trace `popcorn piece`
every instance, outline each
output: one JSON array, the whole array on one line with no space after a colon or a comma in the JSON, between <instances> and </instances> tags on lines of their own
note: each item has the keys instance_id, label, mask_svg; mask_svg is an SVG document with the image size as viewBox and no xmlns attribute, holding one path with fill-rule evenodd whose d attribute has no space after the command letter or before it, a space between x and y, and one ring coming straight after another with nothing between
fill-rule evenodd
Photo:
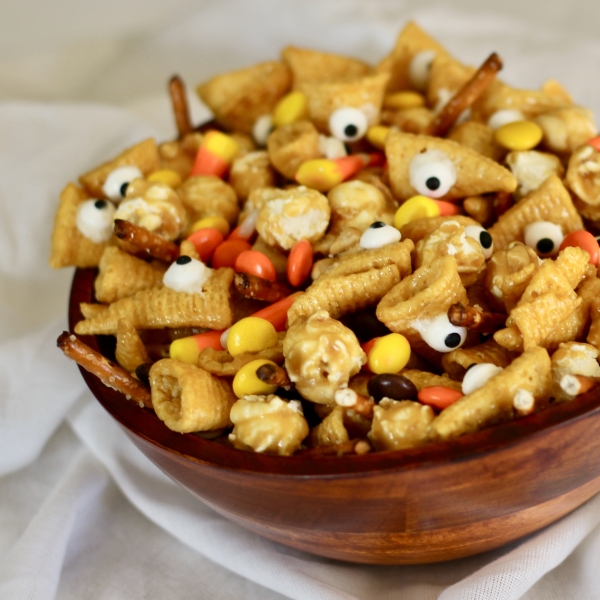
<instances>
[{"instance_id":1,"label":"popcorn piece","mask_svg":"<svg viewBox=\"0 0 600 600\"><path fill-rule=\"evenodd\" d=\"M293 89L300 89L304 83L316 83L361 77L368 74L371 70L370 66L359 60L349 57L302 48L288 46L282 52L282 58L291 70L293 75Z\"/></svg>"},{"instance_id":2,"label":"popcorn piece","mask_svg":"<svg viewBox=\"0 0 600 600\"><path fill-rule=\"evenodd\" d=\"M490 378L484 386L458 400L440 413L432 423L433 430L444 440L475 431L496 423L510 419L514 416L515 410L513 403L515 396L520 390L530 393L536 402L546 399L549 395L551 383L551 364L549 355L545 349L538 347L532 347L517 358L508 366L496 375Z\"/></svg>"},{"instance_id":3,"label":"popcorn piece","mask_svg":"<svg viewBox=\"0 0 600 600\"><path fill-rule=\"evenodd\" d=\"M116 333L118 320L126 317L136 329L153 329L167 327L204 327L214 329L225 329L231 325L233 316L229 302L229 290L234 274L233 269L223 268L215 271L206 283L202 294L190 294L183 292L177 292L166 287L141 290L134 295L115 302L98 314L78 323L75 328L75 332L82 335L103 335Z\"/></svg>"},{"instance_id":4,"label":"popcorn piece","mask_svg":"<svg viewBox=\"0 0 600 600\"><path fill-rule=\"evenodd\" d=\"M67 266L74 266L82 268L97 266L109 242L97 243L83 235L77 227L77 214L79 207L90 198L86 192L74 184L70 182L62 192L60 198L60 204L54 218L54 226L52 237L51 255L49 262L50 266L55 269Z\"/></svg>"},{"instance_id":5,"label":"popcorn piece","mask_svg":"<svg viewBox=\"0 0 600 600\"><path fill-rule=\"evenodd\" d=\"M552 154L540 152L533 150L519 151L510 152L506 157L506 163L518 182L518 187L516 193L516 197L522 197L537 189L546 179L552 175L562 178L565 171L559 158Z\"/></svg>"},{"instance_id":6,"label":"popcorn piece","mask_svg":"<svg viewBox=\"0 0 600 600\"><path fill-rule=\"evenodd\" d=\"M495 250L501 250L513 241L524 242L524 232L527 225L537 221L548 221L561 227L563 235L583 228L582 220L575 207L568 192L557 176L553 175L547 179L535 190L499 217L498 221L488 230L492 236Z\"/></svg>"},{"instance_id":7,"label":"popcorn piece","mask_svg":"<svg viewBox=\"0 0 600 600\"><path fill-rule=\"evenodd\" d=\"M289 68L281 62L271 61L258 64L254 66L216 76L198 87L197 91L203 102L207 104L214 114L217 121L227 129L250 133L256 120L263 115L271 113L277 103L290 88L292 76Z\"/></svg>"},{"instance_id":8,"label":"popcorn piece","mask_svg":"<svg viewBox=\"0 0 600 600\"><path fill-rule=\"evenodd\" d=\"M268 244L288 250L298 241L305 239L311 242L318 241L324 234L329 222L330 214L330 208L326 198L320 192L302 186L291 190L280 190L278 196L269 200L260 210L256 226L260 235Z\"/></svg>"},{"instance_id":9,"label":"popcorn piece","mask_svg":"<svg viewBox=\"0 0 600 600\"><path fill-rule=\"evenodd\" d=\"M450 140L426 136L391 131L386 138L385 151L388 160L391 188L397 198L405 200L419 194L450 200L496 191L514 192L518 183L509 171L497 163L462 145Z\"/></svg>"},{"instance_id":10,"label":"popcorn piece","mask_svg":"<svg viewBox=\"0 0 600 600\"><path fill-rule=\"evenodd\" d=\"M327 446L348 442L350 438L344 424L344 408L336 405L330 414L325 417L321 423L311 430L310 435L311 447Z\"/></svg>"},{"instance_id":11,"label":"popcorn piece","mask_svg":"<svg viewBox=\"0 0 600 600\"><path fill-rule=\"evenodd\" d=\"M231 425L229 413L236 400L229 384L192 365L171 359L162 359L154 364L150 370L150 381L153 406L157 415L171 430L182 433L216 430Z\"/></svg>"},{"instance_id":12,"label":"popcorn piece","mask_svg":"<svg viewBox=\"0 0 600 600\"><path fill-rule=\"evenodd\" d=\"M278 128L268 137L267 144L268 155L273 167L288 179L293 180L300 166L306 161L324 156L320 146L318 131L310 121L298 121L288 125L284 125Z\"/></svg>"},{"instance_id":13,"label":"popcorn piece","mask_svg":"<svg viewBox=\"0 0 600 600\"><path fill-rule=\"evenodd\" d=\"M576 149L570 157L566 177L566 184L577 196L580 201L591 207L596 207L600 206L600 152L590 145L586 144Z\"/></svg>"},{"instance_id":14,"label":"popcorn piece","mask_svg":"<svg viewBox=\"0 0 600 600\"><path fill-rule=\"evenodd\" d=\"M231 225L235 224L239 212L237 196L233 188L216 176L196 176L186 179L178 189L178 193L184 206L190 213L192 222L205 217L220 215L225 218Z\"/></svg>"},{"instance_id":15,"label":"popcorn piece","mask_svg":"<svg viewBox=\"0 0 600 600\"><path fill-rule=\"evenodd\" d=\"M149 355L142 341L133 325L126 319L120 319L117 324L115 357L118 364L131 373L135 372L138 365L151 362Z\"/></svg>"},{"instance_id":16,"label":"popcorn piece","mask_svg":"<svg viewBox=\"0 0 600 600\"><path fill-rule=\"evenodd\" d=\"M369 436L376 450L397 450L420 446L432 442L435 436L432 426L435 416L433 409L429 406L408 400L399 401L387 399L383 399L374 409L373 424Z\"/></svg>"},{"instance_id":17,"label":"popcorn piece","mask_svg":"<svg viewBox=\"0 0 600 600\"><path fill-rule=\"evenodd\" d=\"M256 452L274 453L280 455L291 455L299 448L302 441L307 435L309 431L308 425L303 415L301 405L297 400L286 401L275 395L267 396L247 396L234 404L231 410L231 419L235 425L229 439L236 448L245 449L251 449Z\"/></svg>"},{"instance_id":18,"label":"popcorn piece","mask_svg":"<svg viewBox=\"0 0 600 600\"><path fill-rule=\"evenodd\" d=\"M587 338L588 343L600 350L600 298L594 298L590 304L589 311L591 322Z\"/></svg>"},{"instance_id":19,"label":"popcorn piece","mask_svg":"<svg viewBox=\"0 0 600 600\"><path fill-rule=\"evenodd\" d=\"M267 151L254 151L243 155L239 158L235 159L230 170L229 181L238 196L241 200L245 200L253 190L260 188L271 187L275 185L275 174L270 164Z\"/></svg>"},{"instance_id":20,"label":"popcorn piece","mask_svg":"<svg viewBox=\"0 0 600 600\"><path fill-rule=\"evenodd\" d=\"M123 251L114 246L110 246L105 249L99 263L99 272L94 284L96 298L99 302L110 303L134 294L138 291L162 285L162 278L167 268L165 264L159 261L147 262Z\"/></svg>"},{"instance_id":21,"label":"popcorn piece","mask_svg":"<svg viewBox=\"0 0 600 600\"><path fill-rule=\"evenodd\" d=\"M158 149L162 169L168 169L174 171L183 179L188 177L190 173L204 136L198 132L192 132L177 140L160 143Z\"/></svg>"},{"instance_id":22,"label":"popcorn piece","mask_svg":"<svg viewBox=\"0 0 600 600\"><path fill-rule=\"evenodd\" d=\"M337 235L350 226L362 232L375 222L380 221L389 225L393 223L395 207L390 205L383 193L376 186L360 181L354 180L339 184L330 190L327 195L332 212L331 217L330 234Z\"/></svg>"},{"instance_id":23,"label":"popcorn piece","mask_svg":"<svg viewBox=\"0 0 600 600\"><path fill-rule=\"evenodd\" d=\"M436 259L445 256L452 256L456 261L461 281L466 288L477 281L478 275L485 267L486 263L484 254L481 245L474 238L466 236L464 227L454 220L447 220L441 226L416 244L415 268L432 262Z\"/></svg>"},{"instance_id":24,"label":"popcorn piece","mask_svg":"<svg viewBox=\"0 0 600 600\"><path fill-rule=\"evenodd\" d=\"M589 344L573 342L560 344L558 349L553 353L551 358L552 378L552 386L550 394L558 401L566 401L574 399L578 392L573 393L568 381L562 379L567 375L578 375L593 379L596 381L600 380L600 366L597 360L599 354L598 349Z\"/></svg>"},{"instance_id":25,"label":"popcorn piece","mask_svg":"<svg viewBox=\"0 0 600 600\"><path fill-rule=\"evenodd\" d=\"M502 159L506 152L495 140L494 135L494 130L487 125L474 121L466 121L455 126L448 135L447 138L475 151L484 156L498 162Z\"/></svg>"},{"instance_id":26,"label":"popcorn piece","mask_svg":"<svg viewBox=\"0 0 600 600\"><path fill-rule=\"evenodd\" d=\"M107 178L112 172L118 168L126 166L134 166L138 168L144 176L145 176L161 168L160 158L157 145L154 139L147 139L126 150L112 160L81 176L79 180L81 184L91 197L100 198L105 198L106 196L103 190L103 186Z\"/></svg>"},{"instance_id":27,"label":"popcorn piece","mask_svg":"<svg viewBox=\"0 0 600 600\"><path fill-rule=\"evenodd\" d=\"M327 311L319 310L307 318L303 316L295 320L289 328L283 344L283 351L285 358L285 365L291 380L295 383L298 390L306 399L323 404L333 404L336 390L346 387L351 376L357 373L366 361L366 355L362 350L353 332L338 321L329 317Z\"/></svg>"},{"instance_id":28,"label":"popcorn piece","mask_svg":"<svg viewBox=\"0 0 600 600\"><path fill-rule=\"evenodd\" d=\"M554 109L538 116L535 121L542 129L544 135L543 144L547 149L560 155L568 154L598 134L592 112L588 109L576 106L569 107Z\"/></svg>"}]
</instances>

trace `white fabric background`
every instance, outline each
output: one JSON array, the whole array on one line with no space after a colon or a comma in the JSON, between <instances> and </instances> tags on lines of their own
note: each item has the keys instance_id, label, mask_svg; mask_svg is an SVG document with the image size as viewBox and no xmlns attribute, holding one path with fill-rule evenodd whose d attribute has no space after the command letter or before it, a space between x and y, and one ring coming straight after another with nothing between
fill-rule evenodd
<instances>
[{"instance_id":1,"label":"white fabric background","mask_svg":"<svg viewBox=\"0 0 600 600\"><path fill-rule=\"evenodd\" d=\"M67 181L150 133L162 139L175 135L164 84L177 71L192 86L214 73L274 57L286 42L378 60L390 49L400 27L413 17L463 61L477 65L494 49L506 61L503 78L514 85L536 87L549 76L562 81L578 101L600 113L600 44L596 30L600 22L600 4L504 0L501 8L472 0L450 3L425 1L209 0L204 1L112 0L84 3L73 0L22 0L0 9L0 188L0 600L80 600L213 598L222 599L457 599L600 599L600 496L558 523L519 543L480 556L444 564L409 567L368 567L315 558L265 541L218 516L165 477L137 451L88 393L76 368L55 347L56 336L65 328L71 270L55 272L46 267L52 221L60 190ZM193 112L198 121L207 114L196 101Z\"/></svg>"}]
</instances>

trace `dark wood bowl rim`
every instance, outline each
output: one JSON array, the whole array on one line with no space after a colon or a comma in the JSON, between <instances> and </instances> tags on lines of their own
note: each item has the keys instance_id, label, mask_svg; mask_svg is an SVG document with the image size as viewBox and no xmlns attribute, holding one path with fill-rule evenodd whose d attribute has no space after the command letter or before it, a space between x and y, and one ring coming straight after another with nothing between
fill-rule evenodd
<instances>
[{"instance_id":1,"label":"dark wood bowl rim","mask_svg":"<svg viewBox=\"0 0 600 600\"><path fill-rule=\"evenodd\" d=\"M300 456L282 457L242 451L190 434L179 434L168 429L151 410L138 407L134 402L127 401L124 396L101 383L97 377L80 368L83 378L98 401L126 431L171 454L176 459L201 463L215 468L247 473L287 477L351 477L387 471L424 468L445 463L456 463L469 461L488 453L497 452L515 445L527 444L531 438L561 427L566 427L581 419L596 417L600 412L600 392L595 390L566 403L556 404L536 414L498 425L448 441L405 450L376 452L358 456L324 457L317 459ZM80 302L91 302L93 297L93 283L97 269L76 269L69 299L69 326L71 331L82 316L79 308ZM96 350L100 350L96 336L82 336L83 340Z\"/></svg>"}]
</instances>

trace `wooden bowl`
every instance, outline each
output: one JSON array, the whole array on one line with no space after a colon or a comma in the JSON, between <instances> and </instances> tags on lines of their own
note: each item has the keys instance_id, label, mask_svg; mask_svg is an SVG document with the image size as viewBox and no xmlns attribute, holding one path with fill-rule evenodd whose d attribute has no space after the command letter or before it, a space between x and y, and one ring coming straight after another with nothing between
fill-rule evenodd
<instances>
[{"instance_id":1,"label":"wooden bowl","mask_svg":"<svg viewBox=\"0 0 600 600\"><path fill-rule=\"evenodd\" d=\"M96 398L124 429L135 445L169 476L223 516L273 541L321 556L363 563L390 564L428 563L463 557L493 549L533 532L561 518L600 491L600 393L588 393L571 402L554 405L544 411L447 442L401 451L378 452L366 455L315 459L268 456L236 450L191 434L184 435L170 431L150 410L140 408L82 369L82 375ZM80 319L79 302L92 302L94 269L76 271L70 299L69 318L71 330ZM97 350L106 350L105 338L88 337L84 340Z\"/></svg>"}]
</instances>

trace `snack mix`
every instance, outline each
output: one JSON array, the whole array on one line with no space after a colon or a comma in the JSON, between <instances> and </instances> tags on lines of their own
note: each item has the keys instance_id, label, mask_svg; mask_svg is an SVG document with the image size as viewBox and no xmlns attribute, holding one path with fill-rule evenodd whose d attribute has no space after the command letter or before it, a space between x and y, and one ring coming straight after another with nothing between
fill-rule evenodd
<instances>
[{"instance_id":1,"label":"snack mix","mask_svg":"<svg viewBox=\"0 0 600 600\"><path fill-rule=\"evenodd\" d=\"M538 90L515 89L497 78L503 62L493 53L479 68L463 65L412 22L402 30L391 53L374 67L353 58L294 47L284 48L280 59L216 76L196 88L215 117L199 128L191 124L183 82L175 75L169 86L179 137L171 142L145 140L68 184L62 192L52 239L51 267L97 268L94 303L81 304L82 321L57 341L64 353L159 418L174 432L198 434L238 449L282 455L331 456L403 449L449 439L575 399L600 383L600 280L597 275L600 248L592 232L600 226L600 139L590 111L575 104L561 84L549 80ZM92 350L78 336L116 336L115 363Z\"/></svg>"}]
</instances>

